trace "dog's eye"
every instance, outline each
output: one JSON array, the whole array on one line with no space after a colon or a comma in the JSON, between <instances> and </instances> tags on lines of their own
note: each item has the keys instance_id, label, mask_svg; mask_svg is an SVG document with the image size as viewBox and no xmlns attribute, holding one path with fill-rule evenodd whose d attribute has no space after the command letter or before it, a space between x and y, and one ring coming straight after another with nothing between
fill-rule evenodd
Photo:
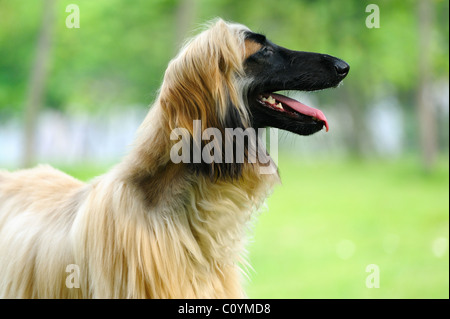
<instances>
[{"instance_id":1,"label":"dog's eye","mask_svg":"<svg viewBox=\"0 0 450 319\"><path fill-rule=\"evenodd\" d=\"M267 46L265 46L261 48L260 51L261 53L265 55L270 55L274 53L272 52L274 52L272 48Z\"/></svg>"}]
</instances>

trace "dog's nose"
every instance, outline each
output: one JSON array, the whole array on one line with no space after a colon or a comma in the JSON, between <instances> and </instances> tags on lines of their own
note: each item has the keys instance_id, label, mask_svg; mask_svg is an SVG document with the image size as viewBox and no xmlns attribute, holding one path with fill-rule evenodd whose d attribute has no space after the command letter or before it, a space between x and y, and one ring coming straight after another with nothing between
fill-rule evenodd
<instances>
[{"instance_id":1,"label":"dog's nose","mask_svg":"<svg viewBox=\"0 0 450 319\"><path fill-rule=\"evenodd\" d=\"M338 59L337 58L334 62L334 66L337 73L340 77L344 77L348 74L350 67L345 61Z\"/></svg>"}]
</instances>

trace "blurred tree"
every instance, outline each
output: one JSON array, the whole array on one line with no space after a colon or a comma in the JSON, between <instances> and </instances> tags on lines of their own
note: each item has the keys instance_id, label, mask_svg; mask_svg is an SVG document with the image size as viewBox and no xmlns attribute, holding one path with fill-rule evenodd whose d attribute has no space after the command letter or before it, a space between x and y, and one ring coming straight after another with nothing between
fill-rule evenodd
<instances>
[{"instance_id":1,"label":"blurred tree","mask_svg":"<svg viewBox=\"0 0 450 319\"><path fill-rule=\"evenodd\" d=\"M54 21L54 14L55 4L54 0L45 0L43 4L42 13L42 22L38 36L34 59L29 78L28 84L28 88L26 96L25 111L24 151L23 160L23 166L28 167L34 163L35 153L35 140L38 116L40 110L43 104L50 59L50 53L52 38L52 32Z\"/></svg>"},{"instance_id":2,"label":"blurred tree","mask_svg":"<svg viewBox=\"0 0 450 319\"><path fill-rule=\"evenodd\" d=\"M197 4L195 0L179 0L177 6L175 15L177 20L175 21L176 27L176 44L174 48L175 52L173 53L176 54L181 46L182 46L187 36L188 32L193 26L195 20L196 12L196 6Z\"/></svg>"},{"instance_id":3,"label":"blurred tree","mask_svg":"<svg viewBox=\"0 0 450 319\"><path fill-rule=\"evenodd\" d=\"M435 8L435 15L430 19L427 43L419 43L419 16L417 12L418 0L406 1L379 1L380 15L380 29L366 28L366 7L372 1L348 0L344 1L240 0L134 0L132 4L125 0L79 0L81 28L68 30L65 26L66 13L65 8L73 0L58 0L56 4L56 16L54 42L47 89L44 96L44 106L80 112L92 112L102 107L123 107L150 104L162 80L165 68L189 30L189 35L196 33L197 26L217 16L249 26L253 30L264 33L277 44L294 49L327 53L345 59L351 66L350 73L339 90L314 93L322 107L335 106L340 109L347 109L351 117L345 145L356 154L373 152L366 131L367 111L383 96L390 94L398 98L407 120L405 137L410 150L418 150L420 145L433 145L427 142L420 142L417 117L423 119L415 105L423 94L418 94L419 83L439 81L448 82L448 13L449 1L429 0L429 5ZM33 46L39 36L39 14L43 1L3 0L0 5L0 114L19 114L23 112L27 90L27 78L33 59ZM427 55L425 64L419 63L423 53ZM422 69L429 73L427 81L422 75ZM426 104L430 99L421 98Z\"/></svg>"},{"instance_id":4,"label":"blurred tree","mask_svg":"<svg viewBox=\"0 0 450 319\"><path fill-rule=\"evenodd\" d=\"M430 41L432 37L432 28L433 2L428 0L420 0L418 4L418 23L419 53L418 66L419 75L417 101L417 112L419 123L420 147L423 166L426 171L431 171L436 161L438 141L437 140L437 125L436 116L432 100L430 84L432 77L432 67L430 61Z\"/></svg>"}]
</instances>

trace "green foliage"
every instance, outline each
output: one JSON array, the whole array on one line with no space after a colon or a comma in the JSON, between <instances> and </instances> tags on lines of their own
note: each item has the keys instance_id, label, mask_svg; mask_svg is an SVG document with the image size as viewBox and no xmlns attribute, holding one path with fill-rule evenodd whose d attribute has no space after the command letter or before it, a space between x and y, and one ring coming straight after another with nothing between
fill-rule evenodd
<instances>
[{"instance_id":1,"label":"green foliage","mask_svg":"<svg viewBox=\"0 0 450 319\"><path fill-rule=\"evenodd\" d=\"M63 109L71 105L90 111L100 106L137 104L146 105L151 103L161 82L166 65L176 52L179 45L176 37L177 9L181 2L173 0L133 1L118 0L76 1L80 9L80 29L67 29L64 22L69 13L65 12L65 7L75 1L59 0L57 4L50 72L45 106ZM365 25L367 1L354 0L350 1L234 0L194 0L195 10L191 30L217 16L248 25L252 29L267 34L269 38L284 46L300 50L324 52L341 57L351 65L351 73L346 82L346 91L351 92L360 107L387 87L403 92L412 92L416 88L418 79L417 62L419 49L417 41L417 1L379 1L381 24L381 29L368 29ZM5 0L0 2L0 110L22 112L29 74L42 14L41 1ZM435 78L448 77L448 1L433 1L435 14L432 43L432 64Z\"/></svg>"},{"instance_id":2,"label":"green foliage","mask_svg":"<svg viewBox=\"0 0 450 319\"><path fill-rule=\"evenodd\" d=\"M4 1L0 2L0 109L7 110L21 111L25 94L29 69L31 65L31 61L33 57L35 41L39 24L40 17L39 2L21 1Z\"/></svg>"}]
</instances>

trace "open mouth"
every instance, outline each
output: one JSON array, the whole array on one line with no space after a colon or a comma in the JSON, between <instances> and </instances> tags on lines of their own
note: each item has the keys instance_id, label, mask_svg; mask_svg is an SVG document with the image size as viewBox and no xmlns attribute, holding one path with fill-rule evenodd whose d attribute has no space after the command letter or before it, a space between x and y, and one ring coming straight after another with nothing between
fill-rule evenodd
<instances>
[{"instance_id":1,"label":"open mouth","mask_svg":"<svg viewBox=\"0 0 450 319\"><path fill-rule=\"evenodd\" d=\"M308 106L298 101L280 94L272 93L265 93L261 94L257 97L257 101L265 107L275 111L283 113L291 118L301 120L304 124L309 123L314 124L321 123L325 126L327 133L329 129L329 126L326 118L322 111Z\"/></svg>"}]
</instances>

